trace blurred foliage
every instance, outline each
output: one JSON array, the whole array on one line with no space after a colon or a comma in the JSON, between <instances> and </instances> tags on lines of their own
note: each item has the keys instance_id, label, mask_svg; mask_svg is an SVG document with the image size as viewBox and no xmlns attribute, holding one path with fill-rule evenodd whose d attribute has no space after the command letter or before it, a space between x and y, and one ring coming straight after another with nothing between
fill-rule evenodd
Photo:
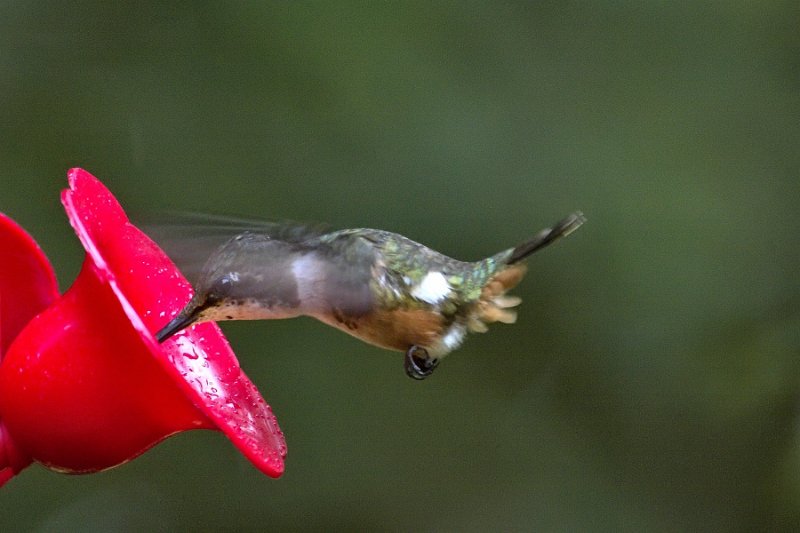
<instances>
[{"instance_id":1,"label":"blurred foliage","mask_svg":"<svg viewBox=\"0 0 800 533\"><path fill-rule=\"evenodd\" d=\"M516 291L524 299L518 324L473 337L423 384L405 378L400 355L380 351L307 319L225 325L241 362L276 411L289 442L288 473L278 482L258 474L219 433L179 434L126 466L99 475L68 477L33 466L1 491L0 522L14 530L124 530L711 531L788 530L800 528L800 361L800 292L797 284L800 173L800 5L795 1L735 2L208 2L136 3L28 1L0 4L0 118L1 208L33 233L54 263L63 289L69 286L83 257L57 199L68 167L80 165L104 180L132 215L174 209L393 229L462 259L475 259L515 243L577 208L590 219L578 233L530 261L530 275Z\"/></svg>"}]
</instances>

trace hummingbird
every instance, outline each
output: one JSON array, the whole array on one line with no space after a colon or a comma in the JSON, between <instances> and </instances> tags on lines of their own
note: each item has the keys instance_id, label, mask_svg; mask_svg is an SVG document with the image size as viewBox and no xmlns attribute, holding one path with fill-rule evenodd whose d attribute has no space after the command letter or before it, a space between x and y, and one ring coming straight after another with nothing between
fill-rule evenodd
<instances>
[{"instance_id":1,"label":"hummingbird","mask_svg":"<svg viewBox=\"0 0 800 533\"><path fill-rule=\"evenodd\" d=\"M310 316L366 342L387 349L404 353L404 370L409 377L420 380L430 376L443 357L460 346L469 332L485 332L492 323L515 323L517 315L514 309L522 299L507 294L525 275L527 257L580 227L586 220L581 212L575 212L521 244L472 263L453 259L399 234L377 229L357 228L326 232L302 225L273 223L255 224L229 238L208 255L194 282L194 294L182 310L155 335L161 343L181 330L195 323L206 321L276 319Z\"/></svg>"}]
</instances>

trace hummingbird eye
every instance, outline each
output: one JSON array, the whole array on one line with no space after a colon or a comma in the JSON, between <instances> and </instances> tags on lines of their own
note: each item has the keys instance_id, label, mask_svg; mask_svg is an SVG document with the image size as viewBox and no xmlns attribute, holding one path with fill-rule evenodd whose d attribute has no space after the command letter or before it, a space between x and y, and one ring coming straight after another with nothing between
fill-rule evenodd
<instances>
[{"instance_id":1,"label":"hummingbird eye","mask_svg":"<svg viewBox=\"0 0 800 533\"><path fill-rule=\"evenodd\" d=\"M212 288L217 292L224 295L229 294L239 280L239 274L236 272L229 272L219 277L213 285Z\"/></svg>"},{"instance_id":2,"label":"hummingbird eye","mask_svg":"<svg viewBox=\"0 0 800 533\"><path fill-rule=\"evenodd\" d=\"M231 293L235 285L235 281L232 276L226 274L218 278L211 286L208 290L206 295L205 302L205 306L212 306L231 296Z\"/></svg>"}]
</instances>

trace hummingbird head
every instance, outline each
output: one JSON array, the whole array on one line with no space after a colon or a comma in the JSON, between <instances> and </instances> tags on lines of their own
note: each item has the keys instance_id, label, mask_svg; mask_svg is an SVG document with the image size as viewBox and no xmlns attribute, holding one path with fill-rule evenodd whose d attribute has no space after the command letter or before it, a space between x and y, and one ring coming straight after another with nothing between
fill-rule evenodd
<instances>
[{"instance_id":1,"label":"hummingbird head","mask_svg":"<svg viewBox=\"0 0 800 533\"><path fill-rule=\"evenodd\" d=\"M163 342L179 331L188 327L192 324L211 320L230 320L236 318L241 318L241 301L232 298L234 283L230 276L221 276L208 287L198 286L194 295L184 308L166 325L156 334L157 342Z\"/></svg>"},{"instance_id":2,"label":"hummingbird head","mask_svg":"<svg viewBox=\"0 0 800 533\"><path fill-rule=\"evenodd\" d=\"M281 257L287 254L279 254L287 244L272 239L266 235L245 232L234 236L210 253L193 284L195 291L194 295L184 308L163 328L156 335L160 343L179 331L195 323L212 320L216 321L225 320L262 318L265 311L260 292L265 284L264 276L256 271L261 264L271 265L274 261L273 257ZM192 270L196 270L196 265L190 265ZM266 260L264 254L269 255Z\"/></svg>"},{"instance_id":3,"label":"hummingbird head","mask_svg":"<svg viewBox=\"0 0 800 533\"><path fill-rule=\"evenodd\" d=\"M260 262L247 258L235 257L235 261L227 260L215 264L205 272L195 284L195 293L185 307L156 335L160 343L179 331L195 323L208 321L240 320L289 318L298 315L301 302L298 295L296 280L293 272L280 262L275 260Z\"/></svg>"}]
</instances>

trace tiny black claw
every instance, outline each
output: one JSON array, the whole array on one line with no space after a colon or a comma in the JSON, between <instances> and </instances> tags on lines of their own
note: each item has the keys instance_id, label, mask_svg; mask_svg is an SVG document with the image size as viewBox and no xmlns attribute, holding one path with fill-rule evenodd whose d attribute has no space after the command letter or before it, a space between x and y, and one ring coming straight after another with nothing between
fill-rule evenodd
<instances>
[{"instance_id":1,"label":"tiny black claw","mask_svg":"<svg viewBox=\"0 0 800 533\"><path fill-rule=\"evenodd\" d=\"M404 367L407 375L413 379L418 380L422 380L431 375L434 370L438 366L439 360L434 358L430 358L427 351L419 346L413 345L407 351L405 356Z\"/></svg>"}]
</instances>

